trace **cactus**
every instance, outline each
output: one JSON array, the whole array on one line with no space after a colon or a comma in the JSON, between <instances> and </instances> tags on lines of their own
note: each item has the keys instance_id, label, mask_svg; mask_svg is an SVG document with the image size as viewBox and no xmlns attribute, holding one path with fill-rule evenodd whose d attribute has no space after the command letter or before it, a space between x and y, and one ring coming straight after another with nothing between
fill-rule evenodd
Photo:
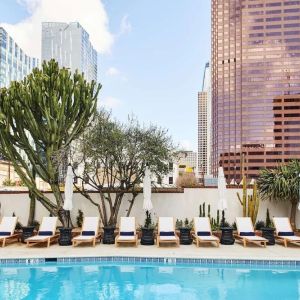
<instances>
[{"instance_id":1,"label":"cactus","mask_svg":"<svg viewBox=\"0 0 300 300\"><path fill-rule=\"evenodd\" d=\"M210 203L208 206L208 217L210 218L211 217L210 212Z\"/></svg>"},{"instance_id":2,"label":"cactus","mask_svg":"<svg viewBox=\"0 0 300 300\"><path fill-rule=\"evenodd\" d=\"M203 204L203 217L205 217L205 201Z\"/></svg>"},{"instance_id":3,"label":"cactus","mask_svg":"<svg viewBox=\"0 0 300 300\"><path fill-rule=\"evenodd\" d=\"M242 206L243 212L243 217L250 217L254 225L256 222L258 212L260 199L259 198L257 191L257 185L255 181L255 184L254 182L252 195L248 195L246 178L244 175L242 180L243 184L243 187L242 198L238 192L237 195L239 201Z\"/></svg>"}]
</instances>

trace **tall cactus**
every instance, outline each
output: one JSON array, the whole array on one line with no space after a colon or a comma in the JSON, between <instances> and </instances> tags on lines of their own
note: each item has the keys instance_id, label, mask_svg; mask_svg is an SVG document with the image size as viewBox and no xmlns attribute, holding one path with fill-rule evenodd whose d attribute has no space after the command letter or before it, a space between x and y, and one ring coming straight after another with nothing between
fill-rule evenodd
<instances>
[{"instance_id":1,"label":"tall cactus","mask_svg":"<svg viewBox=\"0 0 300 300\"><path fill-rule=\"evenodd\" d=\"M72 141L82 134L89 123L96 109L98 93L101 87L93 81L89 83L85 80L83 75L76 72L72 75L68 69L59 67L55 60L43 63L41 70L37 68L21 82L13 82L9 88L0 89L0 146L6 158L10 160L19 176L29 189L51 214L59 216L64 225L63 200L59 187L58 179L59 175L59 167ZM50 185L55 197L55 203L38 190L33 172ZM20 155L19 150L26 154L27 160ZM31 166L27 166L29 161Z\"/></svg>"},{"instance_id":2,"label":"tall cactus","mask_svg":"<svg viewBox=\"0 0 300 300\"><path fill-rule=\"evenodd\" d=\"M243 213L243 217L250 217L254 225L256 222L260 200L257 191L257 186L256 181L253 186L252 195L248 195L247 185L246 178L247 177L243 176L243 187L242 198L238 192L237 195L239 201L242 206Z\"/></svg>"}]
</instances>

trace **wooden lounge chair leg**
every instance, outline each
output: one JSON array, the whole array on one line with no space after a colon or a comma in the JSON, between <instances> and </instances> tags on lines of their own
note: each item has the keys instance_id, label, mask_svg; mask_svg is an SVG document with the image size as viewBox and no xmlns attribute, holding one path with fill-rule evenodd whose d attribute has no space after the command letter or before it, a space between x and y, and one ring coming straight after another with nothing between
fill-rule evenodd
<instances>
[{"instance_id":1,"label":"wooden lounge chair leg","mask_svg":"<svg viewBox=\"0 0 300 300\"><path fill-rule=\"evenodd\" d=\"M93 247L97 246L96 245L96 238L94 238L93 241Z\"/></svg>"},{"instance_id":2,"label":"wooden lounge chair leg","mask_svg":"<svg viewBox=\"0 0 300 300\"><path fill-rule=\"evenodd\" d=\"M220 242L218 240L217 242L217 247L221 246L220 245Z\"/></svg>"},{"instance_id":3,"label":"wooden lounge chair leg","mask_svg":"<svg viewBox=\"0 0 300 300\"><path fill-rule=\"evenodd\" d=\"M287 247L287 239L284 239L284 246Z\"/></svg>"},{"instance_id":4,"label":"wooden lounge chair leg","mask_svg":"<svg viewBox=\"0 0 300 300\"><path fill-rule=\"evenodd\" d=\"M2 247L6 246L5 245L5 241L6 243L5 237L2 242Z\"/></svg>"},{"instance_id":5,"label":"wooden lounge chair leg","mask_svg":"<svg viewBox=\"0 0 300 300\"><path fill-rule=\"evenodd\" d=\"M246 247L246 243L247 243L245 238L244 240L243 238L243 246Z\"/></svg>"},{"instance_id":6,"label":"wooden lounge chair leg","mask_svg":"<svg viewBox=\"0 0 300 300\"><path fill-rule=\"evenodd\" d=\"M49 238L47 243L47 247L50 247L50 238Z\"/></svg>"}]
</instances>

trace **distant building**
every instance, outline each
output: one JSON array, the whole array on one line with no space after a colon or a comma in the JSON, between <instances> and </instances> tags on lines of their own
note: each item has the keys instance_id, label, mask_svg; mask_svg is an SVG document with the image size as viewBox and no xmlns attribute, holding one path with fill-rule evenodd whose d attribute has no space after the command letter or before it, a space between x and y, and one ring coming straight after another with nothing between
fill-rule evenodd
<instances>
[{"instance_id":1,"label":"distant building","mask_svg":"<svg viewBox=\"0 0 300 300\"><path fill-rule=\"evenodd\" d=\"M210 156L211 158L211 78L210 67L209 63L206 63L204 73L203 80L202 91L198 93L198 170L200 178L211 173L211 169L210 167L211 161Z\"/></svg>"},{"instance_id":2,"label":"distant building","mask_svg":"<svg viewBox=\"0 0 300 300\"><path fill-rule=\"evenodd\" d=\"M46 60L55 59L61 67L67 67L74 73L76 69L80 72L83 72L86 80L88 81L97 80L97 52L93 47L89 39L89 35L81 25L77 22L68 23L50 22L42 22L42 61Z\"/></svg>"},{"instance_id":3,"label":"distant building","mask_svg":"<svg viewBox=\"0 0 300 300\"><path fill-rule=\"evenodd\" d=\"M300 1L272 0L246 0L242 1L222 0L212 0L212 135L213 139L212 152L212 174L217 175L219 165L224 166L224 172L228 182L234 181L240 182L244 174L250 181L258 176L261 168L275 168L279 162L286 162L292 159L300 159L300 97L300 17Z\"/></svg>"},{"instance_id":4,"label":"distant building","mask_svg":"<svg viewBox=\"0 0 300 300\"><path fill-rule=\"evenodd\" d=\"M32 71L32 69L39 66L39 60L28 56L24 52L18 45L4 28L0 26L0 87L8 87L11 81L17 81L21 80Z\"/></svg>"}]
</instances>

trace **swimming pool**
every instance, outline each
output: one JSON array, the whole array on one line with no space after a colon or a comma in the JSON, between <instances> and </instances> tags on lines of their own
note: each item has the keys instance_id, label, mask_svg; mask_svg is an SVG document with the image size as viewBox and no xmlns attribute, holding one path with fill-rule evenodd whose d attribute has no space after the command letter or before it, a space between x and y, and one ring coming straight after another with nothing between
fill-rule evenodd
<instances>
[{"instance_id":1,"label":"swimming pool","mask_svg":"<svg viewBox=\"0 0 300 300\"><path fill-rule=\"evenodd\" d=\"M181 299L193 300L198 299L252 299L300 299L300 268L295 266L252 266L248 265L182 264L177 265L158 263L152 264L138 263L104 262L94 263L49 263L34 265L0 265L0 299L10 300L29 299L69 299L73 300L82 299L92 300L96 299L131 300L135 299L152 300L160 299L165 300L170 299L174 300Z\"/></svg>"}]
</instances>

